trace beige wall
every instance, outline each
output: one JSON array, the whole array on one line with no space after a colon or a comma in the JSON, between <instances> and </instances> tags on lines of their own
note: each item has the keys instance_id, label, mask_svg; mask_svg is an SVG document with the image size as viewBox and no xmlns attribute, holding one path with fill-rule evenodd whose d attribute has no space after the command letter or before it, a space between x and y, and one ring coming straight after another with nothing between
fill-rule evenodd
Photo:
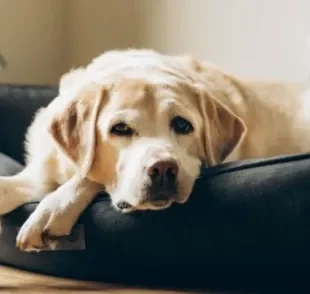
<instances>
[{"instance_id":1,"label":"beige wall","mask_svg":"<svg viewBox=\"0 0 310 294\"><path fill-rule=\"evenodd\" d=\"M5 56L9 65L5 71L0 71L0 82L37 83L43 84L56 82L62 70L64 60L63 49L64 45L63 26L64 19L63 14L63 0L0 0L0 50Z\"/></svg>"},{"instance_id":2,"label":"beige wall","mask_svg":"<svg viewBox=\"0 0 310 294\"><path fill-rule=\"evenodd\" d=\"M69 32L67 36L69 46L66 50L69 65L79 65L87 63L93 58L106 50L118 48L125 48L135 46L140 46L141 42L140 38L141 36L140 29L143 25L140 21L140 5L144 0L67 0L67 24Z\"/></svg>"},{"instance_id":3,"label":"beige wall","mask_svg":"<svg viewBox=\"0 0 310 294\"><path fill-rule=\"evenodd\" d=\"M140 45L140 21L139 12L141 0L8 0L0 0L0 50L5 56L10 66L4 71L0 71L0 82L52 84L57 83L61 74L74 66L82 65L88 62L94 57L106 50L116 48L136 47Z\"/></svg>"},{"instance_id":4,"label":"beige wall","mask_svg":"<svg viewBox=\"0 0 310 294\"><path fill-rule=\"evenodd\" d=\"M8 59L9 67L5 72L0 72L0 81L32 83L56 83L60 75L71 67L85 64L95 56L108 49L132 47L145 47L154 48L165 53L173 53L190 52L202 58L208 59L229 70L245 76L296 81L303 80L308 77L303 56L307 36L310 36L310 0L304 0L43 0L0 0L0 49Z\"/></svg>"}]
</instances>

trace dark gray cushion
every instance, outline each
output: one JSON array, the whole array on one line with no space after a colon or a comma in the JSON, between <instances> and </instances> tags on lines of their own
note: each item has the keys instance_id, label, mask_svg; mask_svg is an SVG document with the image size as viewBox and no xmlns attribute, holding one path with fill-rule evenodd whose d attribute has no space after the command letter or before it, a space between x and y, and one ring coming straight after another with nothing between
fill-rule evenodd
<instances>
[{"instance_id":1,"label":"dark gray cushion","mask_svg":"<svg viewBox=\"0 0 310 294\"><path fill-rule=\"evenodd\" d=\"M42 86L20 85L8 85L0 84L0 136L1 140L0 145L0 152L4 153L8 155L19 162L24 163L24 140L25 132L32 120L34 114L38 108L46 106L53 98L57 96L58 88L53 86Z\"/></svg>"},{"instance_id":2,"label":"dark gray cushion","mask_svg":"<svg viewBox=\"0 0 310 294\"><path fill-rule=\"evenodd\" d=\"M202 177L197 182L189 202L184 205L176 205L167 210L155 212L143 212L123 215L113 209L107 197L99 197L86 211L79 221L85 228L86 249L81 251L64 251L33 253L21 253L15 246L15 240L18 229L35 208L37 203L27 204L2 218L0 261L26 269L54 275L92 280L149 285L182 287L212 287L244 289L259 289L273 287L284 290L307 286L310 269L310 180L310 155L300 155L259 161L247 161L224 165L205 170Z\"/></svg>"},{"instance_id":3,"label":"dark gray cushion","mask_svg":"<svg viewBox=\"0 0 310 294\"><path fill-rule=\"evenodd\" d=\"M22 170L23 168L23 167L20 163L6 155L2 153L0 153L0 176L10 176L16 174Z\"/></svg>"}]
</instances>

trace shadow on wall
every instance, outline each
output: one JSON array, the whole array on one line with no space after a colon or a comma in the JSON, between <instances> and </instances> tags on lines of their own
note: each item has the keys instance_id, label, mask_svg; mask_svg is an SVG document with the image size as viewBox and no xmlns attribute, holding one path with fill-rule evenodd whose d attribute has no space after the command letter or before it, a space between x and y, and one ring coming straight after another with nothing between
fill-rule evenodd
<instances>
[{"instance_id":1,"label":"shadow on wall","mask_svg":"<svg viewBox=\"0 0 310 294\"><path fill-rule=\"evenodd\" d=\"M4 56L0 53L0 68L2 68L4 70L7 66L7 62Z\"/></svg>"}]
</instances>

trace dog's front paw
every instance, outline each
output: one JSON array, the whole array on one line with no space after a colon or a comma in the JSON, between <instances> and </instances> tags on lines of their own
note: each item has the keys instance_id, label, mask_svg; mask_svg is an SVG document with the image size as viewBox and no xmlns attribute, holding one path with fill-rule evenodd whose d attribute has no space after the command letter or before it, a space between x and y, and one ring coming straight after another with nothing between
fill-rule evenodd
<instances>
[{"instance_id":1,"label":"dog's front paw","mask_svg":"<svg viewBox=\"0 0 310 294\"><path fill-rule=\"evenodd\" d=\"M64 211L60 211L58 206L51 205L51 203L43 203L43 201L31 215L23 225L19 231L16 241L16 246L20 248L20 250L25 251L39 251L46 248L53 249L57 246L57 240L64 236L66 236L70 234L72 227L72 223L68 221L68 217Z\"/></svg>"},{"instance_id":2,"label":"dog's front paw","mask_svg":"<svg viewBox=\"0 0 310 294\"><path fill-rule=\"evenodd\" d=\"M49 248L51 249L55 248L56 244L56 238L52 238L44 228L44 223L36 222L32 219L28 219L24 225L21 228L17 236L16 245L20 250L25 251L39 251L45 248Z\"/></svg>"}]
</instances>

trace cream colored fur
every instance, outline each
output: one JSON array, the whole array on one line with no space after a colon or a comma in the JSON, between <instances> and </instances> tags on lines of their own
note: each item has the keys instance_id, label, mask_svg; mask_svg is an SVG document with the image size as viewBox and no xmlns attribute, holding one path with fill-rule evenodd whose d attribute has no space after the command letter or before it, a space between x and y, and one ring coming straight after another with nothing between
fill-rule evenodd
<instances>
[{"instance_id":1,"label":"cream colored fur","mask_svg":"<svg viewBox=\"0 0 310 294\"><path fill-rule=\"evenodd\" d=\"M44 247L53 247L56 238L69 234L79 216L100 190L107 190L115 207L118 201L125 201L131 204L133 210L167 208L174 202L183 203L187 201L195 181L199 174L201 165L210 166L226 161L263 157L294 153L308 152L310 144L310 127L309 94L304 86L289 85L276 83L246 81L228 74L208 63L200 62L189 56L166 56L150 50L109 51L95 59L86 67L72 71L62 77L58 96L45 108L39 110L27 133L27 167L19 174L12 177L0 177L0 213L4 214L29 201L44 199L18 232L17 245L23 250L39 250ZM178 192L175 198L155 204L145 201L145 188L148 180L144 170L159 160L173 160L177 163L179 171L177 178ZM183 116L193 125L193 132L181 135L174 133L170 126L174 116ZM117 137L110 133L111 126L118 122L126 122L136 133L129 137Z\"/></svg>"}]
</instances>

